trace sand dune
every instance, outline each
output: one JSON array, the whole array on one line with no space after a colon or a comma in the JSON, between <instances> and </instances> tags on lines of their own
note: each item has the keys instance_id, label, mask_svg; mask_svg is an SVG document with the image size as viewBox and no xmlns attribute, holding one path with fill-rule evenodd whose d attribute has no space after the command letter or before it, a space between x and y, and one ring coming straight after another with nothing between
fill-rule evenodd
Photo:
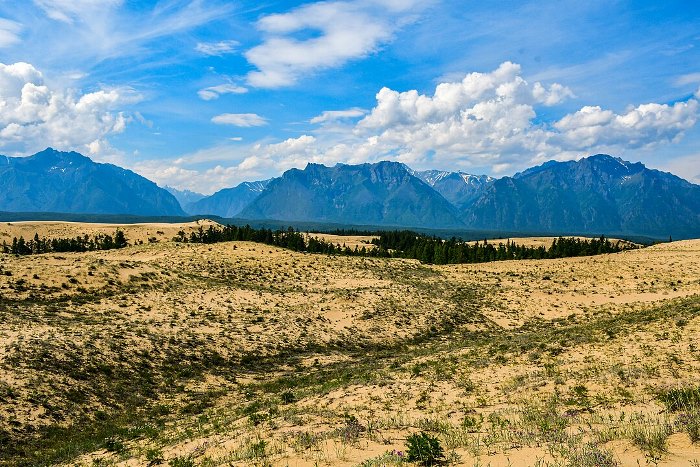
<instances>
[{"instance_id":1,"label":"sand dune","mask_svg":"<svg viewBox=\"0 0 700 467\"><path fill-rule=\"evenodd\" d=\"M453 465L553 465L579 459L582 466L610 460L622 465L691 465L700 455L687 421L695 412L689 406L684 415L666 409L657 395L672 388L696 388L700 361L700 240L676 242L611 255L538 261L511 261L473 265L427 266L412 260L373 259L296 253L254 243L236 242L208 245L178 244L167 241L180 229L197 229L198 225L149 225L122 226L131 240L159 234L159 242L118 250L19 257L0 254L0 428L18 450L48 427L114 427L70 439L84 439L79 457L62 456L48 440L29 449L36 462L78 464L156 465L158 460L173 465L354 465L398 465L406 451L406 436L423 430L437 437ZM36 231L45 236L114 231L115 226L56 223L13 223L0 229L10 236Z\"/></svg>"}]
</instances>

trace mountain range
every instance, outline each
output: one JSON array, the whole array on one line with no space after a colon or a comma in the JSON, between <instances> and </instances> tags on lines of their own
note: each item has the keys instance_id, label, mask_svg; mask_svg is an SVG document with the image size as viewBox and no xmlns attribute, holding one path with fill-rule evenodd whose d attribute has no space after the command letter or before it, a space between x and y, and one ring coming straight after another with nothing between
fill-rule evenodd
<instances>
[{"instance_id":1,"label":"mountain range","mask_svg":"<svg viewBox=\"0 0 700 467\"><path fill-rule=\"evenodd\" d=\"M518 174L493 181L463 212L463 221L475 230L487 227L494 230L569 232L597 232L635 234L657 237L694 237L700 235L700 187L671 174L647 168L642 163L631 163L608 155L598 154L578 161L558 162L551 161Z\"/></svg>"},{"instance_id":2,"label":"mountain range","mask_svg":"<svg viewBox=\"0 0 700 467\"><path fill-rule=\"evenodd\" d=\"M61 152L49 148L29 157L12 157L0 156L0 211L114 214L130 214L146 216L164 215L171 216L181 216L185 214L175 197L149 180L131 171L109 164L96 163L87 157L75 152Z\"/></svg>"},{"instance_id":3,"label":"mountain range","mask_svg":"<svg viewBox=\"0 0 700 467\"><path fill-rule=\"evenodd\" d=\"M26 158L0 157L0 211L117 214L156 216L209 215L264 221L310 222L436 229L461 229L497 231L642 235L660 238L687 238L700 236L700 187L671 174L602 154L564 162L551 161L509 177L495 179L487 176L437 170L415 171L400 163L388 161L355 165L339 164L332 167L310 163L303 169L292 169L275 179L242 183L207 196L189 191L160 188L152 182L132 172L113 165L96 163L75 152L66 153L48 149Z\"/></svg>"}]
</instances>

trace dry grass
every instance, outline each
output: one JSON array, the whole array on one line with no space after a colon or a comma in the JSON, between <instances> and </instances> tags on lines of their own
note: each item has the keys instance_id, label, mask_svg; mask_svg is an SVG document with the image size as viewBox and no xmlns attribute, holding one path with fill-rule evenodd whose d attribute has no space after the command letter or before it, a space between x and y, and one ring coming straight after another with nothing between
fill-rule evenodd
<instances>
[{"instance_id":1,"label":"dry grass","mask_svg":"<svg viewBox=\"0 0 700 467\"><path fill-rule=\"evenodd\" d=\"M166 227L139 226L127 238L163 230L163 241L113 251L22 257L0 256L0 453L0 464L246 465L397 465L404 462L406 436L424 430L438 437L452 465L690 465L700 457L698 412L692 396L666 407L658 395L677 388L697 388L700 365L700 241L678 242L601 257L452 266L425 266L413 261L300 254L251 243L200 245L167 243Z\"/></svg>"}]
</instances>

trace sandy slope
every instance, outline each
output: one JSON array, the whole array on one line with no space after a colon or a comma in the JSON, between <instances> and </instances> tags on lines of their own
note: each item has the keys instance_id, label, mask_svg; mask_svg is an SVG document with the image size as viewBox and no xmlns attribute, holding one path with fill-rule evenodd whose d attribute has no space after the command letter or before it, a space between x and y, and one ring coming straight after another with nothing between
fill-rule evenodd
<instances>
[{"instance_id":1,"label":"sandy slope","mask_svg":"<svg viewBox=\"0 0 700 467\"><path fill-rule=\"evenodd\" d=\"M88 424L101 411L128 411L130 396L155 393L137 401L139 408L159 403L162 422L154 435L123 436L123 448L117 453L98 448L68 463L146 465L155 451L166 461L186 457L207 465L353 465L373 459L369 465L393 465L398 459L391 451L406 451L406 435L425 429L437 435L455 465L543 465L583 456L576 448L590 441L622 465L689 465L700 457L700 450L655 397L660 390L698 385L700 318L695 310L700 302L700 240L677 242L612 255L540 261L513 261L474 265L427 266L411 260L370 259L301 254L252 243L181 245L165 241L184 226L124 226L128 239L162 235L162 241L113 251L24 257L0 256L0 428L21 438L30 436L30 427L67 426L85 416ZM113 230L113 226L13 223L0 229L12 235L39 230L44 236ZM665 439L666 451L656 454L636 441L640 432L674 426ZM555 439L547 428L561 419L567 424L566 439Z\"/></svg>"}]
</instances>

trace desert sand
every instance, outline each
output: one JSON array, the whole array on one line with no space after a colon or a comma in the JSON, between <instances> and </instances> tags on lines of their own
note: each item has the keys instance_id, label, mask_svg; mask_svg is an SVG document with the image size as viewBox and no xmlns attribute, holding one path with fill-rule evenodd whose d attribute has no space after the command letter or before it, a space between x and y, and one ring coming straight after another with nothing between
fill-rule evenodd
<instances>
[{"instance_id":1,"label":"desert sand","mask_svg":"<svg viewBox=\"0 0 700 467\"><path fill-rule=\"evenodd\" d=\"M405 461L408 435L424 431L439 439L449 465L699 465L700 447L693 426L700 426L697 406L671 410L658 395L677 388L699 388L700 356L700 240L681 241L609 255L551 260L510 261L470 265L428 266L412 260L359 258L296 253L255 243L177 244L168 240L180 229L197 229L198 225L150 225L121 226L130 240L145 239L144 244L118 250L19 257L0 254L0 443L11 447L0 461L77 465L200 465L361 466L398 465ZM15 223L0 226L0 236L62 236L114 231L115 226L45 223ZM339 238L335 243L364 244L365 238ZM42 430L63 430L52 442Z\"/></svg>"}]
</instances>

